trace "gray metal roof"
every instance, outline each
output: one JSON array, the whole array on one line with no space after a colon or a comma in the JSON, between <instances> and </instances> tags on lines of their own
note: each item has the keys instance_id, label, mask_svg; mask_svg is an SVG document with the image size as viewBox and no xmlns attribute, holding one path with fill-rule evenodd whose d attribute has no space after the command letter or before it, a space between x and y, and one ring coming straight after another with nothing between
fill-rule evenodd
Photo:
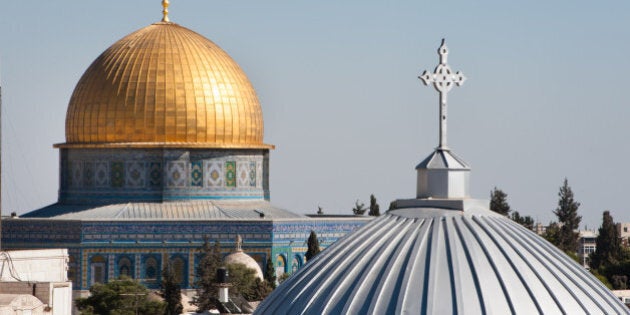
<instances>
[{"instance_id":1,"label":"gray metal roof","mask_svg":"<svg viewBox=\"0 0 630 315\"><path fill-rule=\"evenodd\" d=\"M542 238L510 220L481 207L474 207L464 211L433 208L417 208L393 210L340 240L317 256L275 290L257 309L255 314L508 314L628 314L629 310L591 274Z\"/></svg>"},{"instance_id":2,"label":"gray metal roof","mask_svg":"<svg viewBox=\"0 0 630 315\"><path fill-rule=\"evenodd\" d=\"M134 202L100 205L76 205L54 204L21 216L21 218L44 218L66 220L218 220L277 219L304 219L306 216L275 207L269 201L263 200L191 200L189 201L149 202Z\"/></svg>"},{"instance_id":3,"label":"gray metal roof","mask_svg":"<svg viewBox=\"0 0 630 315\"><path fill-rule=\"evenodd\" d=\"M450 150L446 149L438 148L427 157L420 163L416 167L416 169L462 169L466 170L470 169L469 165L465 161L454 154Z\"/></svg>"}]
</instances>

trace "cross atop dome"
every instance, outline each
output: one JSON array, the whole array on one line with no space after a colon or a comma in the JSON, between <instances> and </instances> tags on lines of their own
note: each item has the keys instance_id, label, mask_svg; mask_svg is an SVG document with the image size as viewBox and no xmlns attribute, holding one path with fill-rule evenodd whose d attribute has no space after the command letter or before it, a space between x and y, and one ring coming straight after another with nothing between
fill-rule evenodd
<instances>
[{"instance_id":1,"label":"cross atop dome","mask_svg":"<svg viewBox=\"0 0 630 315\"><path fill-rule=\"evenodd\" d=\"M460 72L453 73L448 64L447 65L448 48L445 43L445 39L442 39L441 45L438 49L438 53L440 57L440 62L432 74L425 70L419 78L426 85L432 84L439 93L440 98L439 135L439 149L448 149L447 144L447 95L454 85L461 86L467 78Z\"/></svg>"},{"instance_id":2,"label":"cross atop dome","mask_svg":"<svg viewBox=\"0 0 630 315\"><path fill-rule=\"evenodd\" d=\"M435 151L416 166L417 176L417 186L416 197L420 199L456 199L469 198L469 178L470 168L465 161L453 154L447 145L447 94L455 85L461 86L467 78L460 72L453 72L447 62L449 51L443 38L438 51L441 60L432 74L425 70L419 78L426 85L432 84L439 94L440 111L439 116L439 144Z\"/></svg>"}]
</instances>

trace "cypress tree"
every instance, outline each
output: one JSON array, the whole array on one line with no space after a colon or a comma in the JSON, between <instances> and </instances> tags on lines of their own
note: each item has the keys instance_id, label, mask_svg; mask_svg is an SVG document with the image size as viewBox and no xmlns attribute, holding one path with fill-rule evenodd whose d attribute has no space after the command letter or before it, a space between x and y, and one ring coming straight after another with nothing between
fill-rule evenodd
<instances>
[{"instance_id":1,"label":"cypress tree","mask_svg":"<svg viewBox=\"0 0 630 315\"><path fill-rule=\"evenodd\" d=\"M579 224L581 221L581 216L578 215L578 209L581 203L574 201L574 195L571 188L568 184L568 181L565 177L563 184L560 188L558 195L559 197L558 206L554 213L557 216L560 227L558 237L558 244L556 244L562 251L575 253L578 247L579 233L575 231L579 228Z\"/></svg>"},{"instance_id":2,"label":"cypress tree","mask_svg":"<svg viewBox=\"0 0 630 315\"><path fill-rule=\"evenodd\" d=\"M370 196L370 204L369 211L368 215L373 216L380 216L380 207L373 193Z\"/></svg>"},{"instance_id":3,"label":"cypress tree","mask_svg":"<svg viewBox=\"0 0 630 315\"><path fill-rule=\"evenodd\" d=\"M197 306L197 311L201 312L217 307L217 288L214 284L216 283L216 271L222 264L222 258L220 250L220 244L217 240L212 248L206 235L204 237L204 242L200 250L201 252L201 259L196 270L196 279L195 284L197 295L193 299L192 304Z\"/></svg>"},{"instance_id":4,"label":"cypress tree","mask_svg":"<svg viewBox=\"0 0 630 315\"><path fill-rule=\"evenodd\" d=\"M307 243L308 243L308 247L307 251L305 255L307 262L309 261L321 251L319 245L319 241L318 241L316 233L312 230L311 230Z\"/></svg>"},{"instance_id":5,"label":"cypress tree","mask_svg":"<svg viewBox=\"0 0 630 315\"><path fill-rule=\"evenodd\" d=\"M606 268L618 264L621 257L622 249L619 234L612 216L611 216L609 211L604 211L602 225L598 230L599 234L596 240L596 250L592 255L590 264L591 268L596 269L602 267Z\"/></svg>"},{"instance_id":6,"label":"cypress tree","mask_svg":"<svg viewBox=\"0 0 630 315\"><path fill-rule=\"evenodd\" d=\"M271 256L269 256L266 263L267 267L265 272L264 275L264 280L270 285L272 289L276 289L276 280L277 280L275 268L273 262L271 258Z\"/></svg>"},{"instance_id":7,"label":"cypress tree","mask_svg":"<svg viewBox=\"0 0 630 315\"><path fill-rule=\"evenodd\" d=\"M507 216L511 210L509 205L507 202L507 194L502 191L496 187L490 192L490 210L501 214Z\"/></svg>"},{"instance_id":8,"label":"cypress tree","mask_svg":"<svg viewBox=\"0 0 630 315\"><path fill-rule=\"evenodd\" d=\"M183 311L183 307L181 301L181 286L177 283L173 269L170 263L168 263L163 270L162 273L161 294L166 304L164 315L180 315Z\"/></svg>"}]
</instances>

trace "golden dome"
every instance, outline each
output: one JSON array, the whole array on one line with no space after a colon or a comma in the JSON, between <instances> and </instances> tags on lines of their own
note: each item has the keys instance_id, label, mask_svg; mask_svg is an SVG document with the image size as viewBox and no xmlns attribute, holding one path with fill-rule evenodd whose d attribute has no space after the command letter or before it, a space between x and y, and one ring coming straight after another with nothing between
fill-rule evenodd
<instances>
[{"instance_id":1,"label":"golden dome","mask_svg":"<svg viewBox=\"0 0 630 315\"><path fill-rule=\"evenodd\" d=\"M213 42L190 30L171 22L158 22L132 33L115 43L100 55L85 72L76 86L69 103L66 119L66 143L57 147L189 147L212 148L270 148L274 146L263 144L263 122L262 111L254 89L245 74L231 57Z\"/></svg>"}]
</instances>

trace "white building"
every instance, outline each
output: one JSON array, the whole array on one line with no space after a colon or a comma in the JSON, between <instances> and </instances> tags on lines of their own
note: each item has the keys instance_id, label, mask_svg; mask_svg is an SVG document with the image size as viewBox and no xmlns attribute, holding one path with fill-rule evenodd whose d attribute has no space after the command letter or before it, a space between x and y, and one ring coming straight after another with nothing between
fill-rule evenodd
<instances>
[{"instance_id":1,"label":"white building","mask_svg":"<svg viewBox=\"0 0 630 315\"><path fill-rule=\"evenodd\" d=\"M596 231L590 230L579 230L579 241L578 256L582 265L586 268L590 270L590 260L589 255L595 252L596 248L596 239L598 235Z\"/></svg>"},{"instance_id":2,"label":"white building","mask_svg":"<svg viewBox=\"0 0 630 315\"><path fill-rule=\"evenodd\" d=\"M72 284L67 277L68 255L67 249L41 249L43 250L0 251L0 314L27 314L66 315L72 313Z\"/></svg>"}]
</instances>

